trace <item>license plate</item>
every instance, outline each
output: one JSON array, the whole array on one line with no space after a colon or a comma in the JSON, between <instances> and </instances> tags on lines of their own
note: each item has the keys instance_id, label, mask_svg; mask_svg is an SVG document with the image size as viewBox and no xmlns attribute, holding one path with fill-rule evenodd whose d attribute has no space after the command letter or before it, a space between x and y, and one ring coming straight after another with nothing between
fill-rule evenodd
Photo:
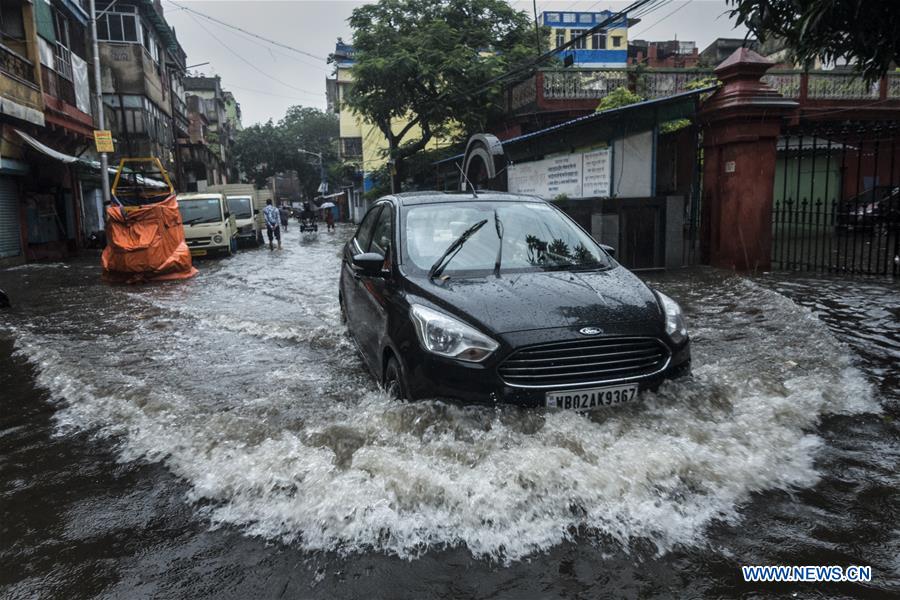
<instances>
[{"instance_id":1,"label":"license plate","mask_svg":"<svg viewBox=\"0 0 900 600\"><path fill-rule=\"evenodd\" d=\"M566 390L546 392L546 407L551 408L582 411L596 410L609 406L620 405L632 401L638 394L638 384L615 386L575 390Z\"/></svg>"},{"instance_id":2,"label":"license plate","mask_svg":"<svg viewBox=\"0 0 900 600\"><path fill-rule=\"evenodd\" d=\"M190 252L192 256L204 256L207 254L207 250L203 249L191 249Z\"/></svg>"}]
</instances>

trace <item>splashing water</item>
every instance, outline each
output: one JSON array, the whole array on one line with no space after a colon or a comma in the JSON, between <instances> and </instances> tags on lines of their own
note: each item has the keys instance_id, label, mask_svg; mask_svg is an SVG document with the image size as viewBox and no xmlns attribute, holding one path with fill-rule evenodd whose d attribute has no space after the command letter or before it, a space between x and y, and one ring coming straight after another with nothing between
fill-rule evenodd
<instances>
[{"instance_id":1,"label":"splashing water","mask_svg":"<svg viewBox=\"0 0 900 600\"><path fill-rule=\"evenodd\" d=\"M692 284L664 288L683 303L694 340L694 380L670 383L638 404L589 416L505 407L465 407L438 401L402 403L388 399L365 372L340 323L336 297L339 237L321 236L298 246L292 236L284 252L252 251L220 263L201 263L201 276L183 284L138 288L105 287L87 267L62 270L63 285L46 291L40 302L3 317L2 326L15 341L16 353L36 366L37 380L58 402L58 428L88 430L115 440L120 459L160 462L190 485L189 499L214 526L235 525L249 533L311 549L352 553L375 549L411 559L432 548L465 545L472 554L512 562L576 537L628 548L648 542L658 551L704 543L704 531L714 521L738 522L742 506L756 491L809 487L819 480L815 460L823 442L814 431L821 416L879 411L871 386L852 364L849 353L810 312L780 295L741 278L712 274Z\"/></svg>"}]
</instances>

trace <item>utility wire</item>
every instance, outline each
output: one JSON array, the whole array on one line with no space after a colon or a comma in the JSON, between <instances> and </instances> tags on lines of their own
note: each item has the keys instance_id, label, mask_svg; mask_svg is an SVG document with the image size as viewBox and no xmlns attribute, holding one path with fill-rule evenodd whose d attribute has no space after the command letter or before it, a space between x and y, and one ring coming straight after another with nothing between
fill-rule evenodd
<instances>
[{"instance_id":1,"label":"utility wire","mask_svg":"<svg viewBox=\"0 0 900 600\"><path fill-rule=\"evenodd\" d=\"M321 69L324 65L314 63L302 57L272 48L271 45L261 41L249 35L238 32L234 34L237 38L245 40L267 50L273 57L273 61L275 54L297 61L302 64ZM184 14L196 22L194 16L179 8L177 14ZM209 21L219 28L223 30L228 28L214 21Z\"/></svg>"},{"instance_id":2,"label":"utility wire","mask_svg":"<svg viewBox=\"0 0 900 600\"><path fill-rule=\"evenodd\" d=\"M662 22L669 17L681 10L691 3L694 0L688 0L682 4L675 9L659 19L652 24L646 27L636 34L634 35L638 36L642 35L647 32L654 27Z\"/></svg>"},{"instance_id":3,"label":"utility wire","mask_svg":"<svg viewBox=\"0 0 900 600\"><path fill-rule=\"evenodd\" d=\"M246 34L276 46L325 62L327 62L327 59L308 52L268 38L223 21L204 13L178 3L173 0L166 0L171 4L187 12L214 22L229 28Z\"/></svg>"},{"instance_id":4,"label":"utility wire","mask_svg":"<svg viewBox=\"0 0 900 600\"><path fill-rule=\"evenodd\" d=\"M245 63L258 73L284 86L302 93L311 95L320 96L320 95L305 89L297 87L287 83L260 69L254 64L241 55L207 29L201 22L194 17L197 25L224 47L237 58Z\"/></svg>"}]
</instances>

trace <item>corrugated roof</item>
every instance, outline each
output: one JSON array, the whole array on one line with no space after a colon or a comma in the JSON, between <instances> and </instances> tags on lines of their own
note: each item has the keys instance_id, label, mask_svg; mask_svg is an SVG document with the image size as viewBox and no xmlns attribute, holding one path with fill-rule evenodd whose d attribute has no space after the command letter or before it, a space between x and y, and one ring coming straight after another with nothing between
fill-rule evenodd
<instances>
[{"instance_id":1,"label":"corrugated roof","mask_svg":"<svg viewBox=\"0 0 900 600\"><path fill-rule=\"evenodd\" d=\"M620 116L626 113L651 107L657 107L676 102L695 95L715 90L717 86L713 85L705 88L683 92L660 98L646 100L624 106L593 113L533 132L502 141L500 145L504 147L584 124L598 121L602 121L615 116ZM432 163L436 165L462 158L466 155L463 153Z\"/></svg>"}]
</instances>

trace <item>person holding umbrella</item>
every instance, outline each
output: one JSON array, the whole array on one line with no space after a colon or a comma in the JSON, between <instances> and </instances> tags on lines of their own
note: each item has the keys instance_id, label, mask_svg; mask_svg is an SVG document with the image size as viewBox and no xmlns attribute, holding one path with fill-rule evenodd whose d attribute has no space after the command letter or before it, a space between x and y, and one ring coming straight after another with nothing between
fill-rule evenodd
<instances>
[{"instance_id":1,"label":"person holding umbrella","mask_svg":"<svg viewBox=\"0 0 900 600\"><path fill-rule=\"evenodd\" d=\"M327 226L327 231L334 231L335 227L335 223L333 209L336 205L332 202L324 202L319 208L325 210L325 219Z\"/></svg>"}]
</instances>

